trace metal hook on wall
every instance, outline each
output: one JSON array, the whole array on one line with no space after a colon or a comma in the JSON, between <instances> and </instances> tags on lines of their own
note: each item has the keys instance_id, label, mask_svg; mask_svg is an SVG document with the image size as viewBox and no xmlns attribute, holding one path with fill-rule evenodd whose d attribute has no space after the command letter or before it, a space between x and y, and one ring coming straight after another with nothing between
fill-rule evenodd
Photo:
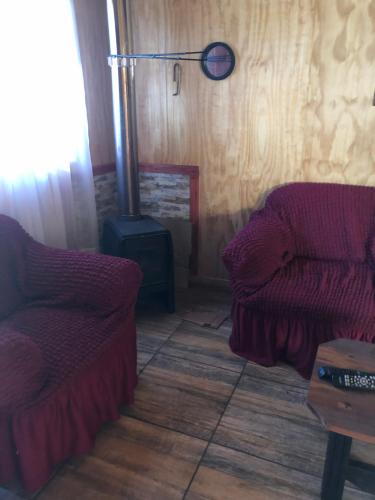
<instances>
[{"instance_id":1,"label":"metal hook on wall","mask_svg":"<svg viewBox=\"0 0 375 500\"><path fill-rule=\"evenodd\" d=\"M171 95L175 96L179 95L180 91L181 81L181 66L179 63L175 63L173 67L173 82L177 83L176 84L176 87L175 92Z\"/></svg>"}]
</instances>

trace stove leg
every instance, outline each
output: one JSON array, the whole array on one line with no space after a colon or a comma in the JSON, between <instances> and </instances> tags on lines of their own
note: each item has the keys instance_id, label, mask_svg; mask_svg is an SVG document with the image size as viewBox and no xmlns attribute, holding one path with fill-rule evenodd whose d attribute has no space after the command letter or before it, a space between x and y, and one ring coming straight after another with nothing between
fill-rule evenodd
<instances>
[{"instance_id":1,"label":"stove leg","mask_svg":"<svg viewBox=\"0 0 375 500\"><path fill-rule=\"evenodd\" d=\"M174 313L175 311L175 302L174 293L169 291L168 290L167 297L167 309L169 313Z\"/></svg>"},{"instance_id":2,"label":"stove leg","mask_svg":"<svg viewBox=\"0 0 375 500\"><path fill-rule=\"evenodd\" d=\"M166 293L166 299L167 309L169 313L174 313L175 311L175 293L174 278L174 274L172 269L171 275L169 279L168 286L168 290Z\"/></svg>"},{"instance_id":3,"label":"stove leg","mask_svg":"<svg viewBox=\"0 0 375 500\"><path fill-rule=\"evenodd\" d=\"M322 483L321 498L323 500L341 500L344 488L346 471L348 463L352 441L352 438L332 432L329 433L326 455L326 458Z\"/></svg>"},{"instance_id":4,"label":"stove leg","mask_svg":"<svg viewBox=\"0 0 375 500\"><path fill-rule=\"evenodd\" d=\"M175 313L175 287L174 264L174 260L173 241L170 233L168 233L169 258L168 285L168 290L166 294L166 299L167 309L169 313Z\"/></svg>"}]
</instances>

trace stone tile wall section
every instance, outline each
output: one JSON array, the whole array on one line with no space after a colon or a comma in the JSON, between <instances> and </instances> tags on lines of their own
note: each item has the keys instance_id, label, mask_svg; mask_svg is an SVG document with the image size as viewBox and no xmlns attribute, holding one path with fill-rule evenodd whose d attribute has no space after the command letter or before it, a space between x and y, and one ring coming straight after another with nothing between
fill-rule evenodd
<instances>
[{"instance_id":1,"label":"stone tile wall section","mask_svg":"<svg viewBox=\"0 0 375 500\"><path fill-rule=\"evenodd\" d=\"M142 172L139 174L141 207L141 212L146 215L150 215L157 218L177 218L186 220L190 220L190 182L188 176L180 174L150 173ZM97 205L97 213L100 231L101 231L103 220L110 215L118 214L116 173L114 172L104 174L94 176L96 205Z\"/></svg>"},{"instance_id":2,"label":"stone tile wall section","mask_svg":"<svg viewBox=\"0 0 375 500\"><path fill-rule=\"evenodd\" d=\"M117 190L116 177L116 172L110 172L108 173L94 176L96 206L99 230L100 235L101 237L103 223L104 219L109 216L118 214Z\"/></svg>"},{"instance_id":3,"label":"stone tile wall section","mask_svg":"<svg viewBox=\"0 0 375 500\"><path fill-rule=\"evenodd\" d=\"M139 177L140 185L141 210L143 214L150 215L157 218L178 218L186 220L190 220L190 180L188 176L180 174L151 173L141 172Z\"/></svg>"}]
</instances>

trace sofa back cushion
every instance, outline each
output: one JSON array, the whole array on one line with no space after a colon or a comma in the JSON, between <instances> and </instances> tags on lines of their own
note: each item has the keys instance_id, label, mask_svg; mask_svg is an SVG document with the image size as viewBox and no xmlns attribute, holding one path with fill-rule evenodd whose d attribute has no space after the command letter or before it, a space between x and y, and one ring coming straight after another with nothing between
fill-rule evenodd
<instances>
[{"instance_id":1,"label":"sofa back cushion","mask_svg":"<svg viewBox=\"0 0 375 500\"><path fill-rule=\"evenodd\" d=\"M0 412L11 412L18 406L31 400L40 390L46 379L46 372L44 363L41 352L38 346L28 337L7 327L0 326Z\"/></svg>"},{"instance_id":2,"label":"sofa back cushion","mask_svg":"<svg viewBox=\"0 0 375 500\"><path fill-rule=\"evenodd\" d=\"M4 215L0 215L0 320L8 315L23 303L24 299L20 289L21 287L22 269L24 265L23 258L23 246L27 238L27 236L17 222Z\"/></svg>"},{"instance_id":3,"label":"sofa back cushion","mask_svg":"<svg viewBox=\"0 0 375 500\"><path fill-rule=\"evenodd\" d=\"M368 248L370 239L375 232L375 188L370 187L332 184L305 183L294 183L278 188L268 196L266 203L279 214L282 219L289 224L295 239L295 251L297 256L330 260L349 260L355 262L365 262L368 257Z\"/></svg>"}]
</instances>

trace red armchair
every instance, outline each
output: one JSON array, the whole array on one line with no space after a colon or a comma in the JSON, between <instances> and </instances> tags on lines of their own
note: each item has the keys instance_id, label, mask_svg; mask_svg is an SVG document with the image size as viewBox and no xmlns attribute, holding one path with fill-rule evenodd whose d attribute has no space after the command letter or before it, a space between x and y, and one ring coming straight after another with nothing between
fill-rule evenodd
<instances>
[{"instance_id":1,"label":"red armchair","mask_svg":"<svg viewBox=\"0 0 375 500\"><path fill-rule=\"evenodd\" d=\"M310 377L318 345L331 339L343 337L375 343L375 188L367 187L329 184L295 183L278 188L269 195L264 208L252 214L248 223L224 250L223 259L230 275L233 292L233 329L230 341L232 351L248 359L270 367L281 360L291 363L306 378Z\"/></svg>"},{"instance_id":2,"label":"red armchair","mask_svg":"<svg viewBox=\"0 0 375 500\"><path fill-rule=\"evenodd\" d=\"M71 456L87 452L93 445L95 434L103 423L119 417L119 406L123 403L131 403L136 382L136 335L134 317L134 307L142 275L137 264L128 260L96 254L53 249L38 243L25 233L17 222L5 216L0 216L0 483L5 484L18 478L27 492L32 492L42 486L58 463Z\"/></svg>"}]
</instances>

